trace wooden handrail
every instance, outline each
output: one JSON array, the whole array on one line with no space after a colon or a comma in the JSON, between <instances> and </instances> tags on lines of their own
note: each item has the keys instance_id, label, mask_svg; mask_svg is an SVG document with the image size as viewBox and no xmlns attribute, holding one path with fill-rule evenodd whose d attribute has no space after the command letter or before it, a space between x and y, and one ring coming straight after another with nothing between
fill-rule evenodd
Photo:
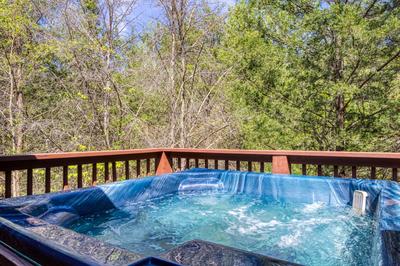
<instances>
[{"instance_id":1,"label":"wooden handrail","mask_svg":"<svg viewBox=\"0 0 400 266\"><path fill-rule=\"evenodd\" d=\"M201 154L206 154L211 158L222 158L229 157L233 158L246 156L260 158L272 158L272 156L287 156L293 159L304 159L309 158L308 161L317 161L327 159L365 160L380 160L375 163L382 165L389 165L393 164L398 165L400 158L400 153L368 152L349 152L327 151L301 151L279 150L246 150L224 149L196 149L174 148L150 148L146 149L117 150L109 151L68 152L62 153L46 153L0 156L0 171L6 170L8 164L13 164L17 162L48 161L70 159L78 159L83 158L83 160L90 158L94 160L105 157L112 158L117 158L122 156L139 155L166 152L178 156L188 155L202 157Z\"/></svg>"},{"instance_id":2,"label":"wooden handrail","mask_svg":"<svg viewBox=\"0 0 400 266\"><path fill-rule=\"evenodd\" d=\"M135 172L137 177L143 173L147 175L154 173L159 174L167 173L177 170L194 167L203 167L208 168L212 166L217 169L229 169L242 170L243 162L246 166L245 170L264 172L266 164L271 163L271 169L273 173L287 174L291 172L292 165L300 164L302 175L307 175L307 165L316 165L317 175L323 175L323 166L333 166L333 176L340 176L339 166L351 167L351 177L357 177L357 167L370 167L370 178L374 178L378 175L376 168L389 168L392 172L392 179L397 181L398 169L400 165L400 153L352 152L308 151L266 150L245 150L211 149L160 148L104 151L30 154L24 155L0 156L0 172L5 172L5 197L11 197L11 188L12 172L18 170L27 170L27 195L32 194L33 169L42 168L46 170L45 191L50 193L51 167L63 167L63 189L69 189L68 166L77 165L77 187L82 187L82 165L92 165L92 184L97 184L98 180L97 164L104 164L104 182L117 181L117 169L116 162L123 162L126 180ZM154 160L154 172L150 171L151 165L151 160ZM129 164L131 160L136 160L136 164ZM130 171L130 167L134 167L136 171ZM141 166L143 159L145 164Z\"/></svg>"}]
</instances>

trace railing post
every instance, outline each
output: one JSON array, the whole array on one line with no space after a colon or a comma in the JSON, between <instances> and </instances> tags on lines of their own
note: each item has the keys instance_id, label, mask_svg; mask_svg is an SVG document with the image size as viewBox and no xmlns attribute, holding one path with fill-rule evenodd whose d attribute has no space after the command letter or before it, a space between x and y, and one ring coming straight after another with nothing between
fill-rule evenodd
<instances>
[{"instance_id":1,"label":"railing post","mask_svg":"<svg viewBox=\"0 0 400 266\"><path fill-rule=\"evenodd\" d=\"M182 165L181 157L179 157L177 161L178 166L177 167L179 171L182 169L181 163Z\"/></svg>"},{"instance_id":2,"label":"railing post","mask_svg":"<svg viewBox=\"0 0 400 266\"><path fill-rule=\"evenodd\" d=\"M97 183L97 163L93 163L92 166L92 184L94 187Z\"/></svg>"},{"instance_id":3,"label":"railing post","mask_svg":"<svg viewBox=\"0 0 400 266\"><path fill-rule=\"evenodd\" d=\"M83 186L82 168L82 164L78 164L77 167L77 186L78 188L82 188Z\"/></svg>"},{"instance_id":4,"label":"railing post","mask_svg":"<svg viewBox=\"0 0 400 266\"><path fill-rule=\"evenodd\" d=\"M357 170L356 166L352 166L352 178L356 178L357 176Z\"/></svg>"},{"instance_id":5,"label":"railing post","mask_svg":"<svg viewBox=\"0 0 400 266\"><path fill-rule=\"evenodd\" d=\"M151 165L150 164L150 159L148 159L150 158L146 159L146 174L148 175L150 172Z\"/></svg>"},{"instance_id":6,"label":"railing post","mask_svg":"<svg viewBox=\"0 0 400 266\"><path fill-rule=\"evenodd\" d=\"M10 198L12 195L12 171L8 170L6 171L5 172L5 198Z\"/></svg>"},{"instance_id":7,"label":"railing post","mask_svg":"<svg viewBox=\"0 0 400 266\"><path fill-rule=\"evenodd\" d=\"M129 162L127 159L125 162L125 178L127 181L130 177L130 176L129 169L130 171L129 166Z\"/></svg>"},{"instance_id":8,"label":"railing post","mask_svg":"<svg viewBox=\"0 0 400 266\"><path fill-rule=\"evenodd\" d=\"M289 162L287 156L272 156L272 173L275 174L290 174L291 171L290 170Z\"/></svg>"},{"instance_id":9,"label":"railing post","mask_svg":"<svg viewBox=\"0 0 400 266\"><path fill-rule=\"evenodd\" d=\"M322 165L318 164L317 167L317 174L318 176L322 176L323 175L322 170Z\"/></svg>"},{"instance_id":10,"label":"railing post","mask_svg":"<svg viewBox=\"0 0 400 266\"><path fill-rule=\"evenodd\" d=\"M27 195L32 195L33 193L33 170L32 168L28 168L27 171Z\"/></svg>"},{"instance_id":11,"label":"railing post","mask_svg":"<svg viewBox=\"0 0 400 266\"><path fill-rule=\"evenodd\" d=\"M112 163L112 180L113 182L117 181L117 174L116 163L114 160Z\"/></svg>"},{"instance_id":12,"label":"railing post","mask_svg":"<svg viewBox=\"0 0 400 266\"><path fill-rule=\"evenodd\" d=\"M67 166L63 166L63 190L66 191L64 190L69 190L68 174L68 164Z\"/></svg>"},{"instance_id":13,"label":"railing post","mask_svg":"<svg viewBox=\"0 0 400 266\"><path fill-rule=\"evenodd\" d=\"M141 161L142 160L138 159L136 161L136 177L138 178L141 174Z\"/></svg>"},{"instance_id":14,"label":"railing post","mask_svg":"<svg viewBox=\"0 0 400 266\"><path fill-rule=\"evenodd\" d=\"M158 163L156 171L156 175L166 174L168 173L172 173L173 171L171 165L171 163L165 152L162 152L161 157Z\"/></svg>"},{"instance_id":15,"label":"railing post","mask_svg":"<svg viewBox=\"0 0 400 266\"><path fill-rule=\"evenodd\" d=\"M185 158L185 169L190 169L190 158L186 157L188 158Z\"/></svg>"},{"instance_id":16,"label":"railing post","mask_svg":"<svg viewBox=\"0 0 400 266\"><path fill-rule=\"evenodd\" d=\"M339 175L338 166L336 165L334 165L334 177L339 177Z\"/></svg>"},{"instance_id":17,"label":"railing post","mask_svg":"<svg viewBox=\"0 0 400 266\"><path fill-rule=\"evenodd\" d=\"M45 172L45 193L47 193L51 192L51 169L50 167L46 167Z\"/></svg>"},{"instance_id":18,"label":"railing post","mask_svg":"<svg viewBox=\"0 0 400 266\"><path fill-rule=\"evenodd\" d=\"M108 162L104 162L104 182L107 183L109 182L109 164Z\"/></svg>"},{"instance_id":19,"label":"railing post","mask_svg":"<svg viewBox=\"0 0 400 266\"><path fill-rule=\"evenodd\" d=\"M251 172L252 172L252 161L248 161L247 164L248 162L248 171Z\"/></svg>"},{"instance_id":20,"label":"railing post","mask_svg":"<svg viewBox=\"0 0 400 266\"><path fill-rule=\"evenodd\" d=\"M302 164L302 175L307 175L307 165L306 164Z\"/></svg>"}]
</instances>

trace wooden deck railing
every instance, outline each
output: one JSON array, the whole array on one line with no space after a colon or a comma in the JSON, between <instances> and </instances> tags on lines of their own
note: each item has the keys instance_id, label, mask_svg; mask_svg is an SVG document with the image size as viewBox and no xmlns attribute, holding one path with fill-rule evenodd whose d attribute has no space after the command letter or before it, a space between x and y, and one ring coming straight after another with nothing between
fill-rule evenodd
<instances>
[{"instance_id":1,"label":"wooden deck railing","mask_svg":"<svg viewBox=\"0 0 400 266\"><path fill-rule=\"evenodd\" d=\"M45 173L44 184L44 192L47 193L51 192L52 182L52 170L56 168L61 168L62 182L62 190L68 190L70 187L70 181L69 174L71 166L76 166L76 178L75 187L79 188L83 187L83 166L89 166L85 170L91 172L91 185L116 181L121 171L120 167L116 168L119 161L123 164L123 178L128 179L134 176L149 175L154 173L163 152L159 149L145 149L141 150L102 151L96 152L79 152L63 153L4 156L0 156L0 172L4 172L4 197L11 197L12 193L12 173L24 171L26 178L26 194L30 195L34 193L33 188L34 178L33 174L35 169L43 169ZM99 173L99 164L104 173ZM98 178L102 175L102 181ZM132 169L135 170L132 174Z\"/></svg>"},{"instance_id":2,"label":"wooden deck railing","mask_svg":"<svg viewBox=\"0 0 400 266\"><path fill-rule=\"evenodd\" d=\"M88 152L82 152L4 156L0 156L0 172L4 172L4 197L12 197L12 176L18 172L26 181L24 190L28 196L37 192L33 190L34 179L34 169L44 169L44 193L51 192L53 178L52 173L53 168L61 169L62 185L58 190L67 190L75 187L80 188L84 186L83 173L90 174L91 178L89 185L148 175L168 173L175 171L197 167L232 170L238 170L268 172L279 174L327 175L347 177L353 177L382 178L397 181L400 164L400 153L335 152L291 151L222 150L188 149L164 148L166 149L152 149ZM69 170L73 168L76 179L72 182ZM98 165L101 165L101 174L102 180L99 179Z\"/></svg>"}]
</instances>

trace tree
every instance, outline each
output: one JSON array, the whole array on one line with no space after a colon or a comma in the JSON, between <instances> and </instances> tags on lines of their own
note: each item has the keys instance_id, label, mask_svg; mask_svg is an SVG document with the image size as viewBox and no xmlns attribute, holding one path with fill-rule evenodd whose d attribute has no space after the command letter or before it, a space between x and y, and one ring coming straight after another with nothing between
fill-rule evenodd
<instances>
[{"instance_id":1,"label":"tree","mask_svg":"<svg viewBox=\"0 0 400 266\"><path fill-rule=\"evenodd\" d=\"M2 153L17 154L24 152L26 143L26 135L32 126L30 119L30 110L35 103L31 101L35 93L34 88L39 79L43 69L41 66L46 63L47 54L46 44L38 41L41 37L40 27L41 19L41 14L31 2L22 0L16 1L0 0L0 82L1 108L0 113L1 139L10 145L1 145L3 150ZM12 180L12 186L13 196L17 196L19 191L19 185L20 173L14 173Z\"/></svg>"},{"instance_id":2,"label":"tree","mask_svg":"<svg viewBox=\"0 0 400 266\"><path fill-rule=\"evenodd\" d=\"M123 148L125 132L127 124L127 117L132 113L123 100L127 92L119 80L125 69L127 48L131 39L124 36L124 31L129 31L128 24L132 20L130 16L136 4L136 0L103 1L87 0L77 3L66 3L63 9L63 15L59 31L58 45L60 62L68 72L60 81L64 83L64 89L67 96L67 104L72 102L79 108L75 110L69 110L76 119L79 133L75 147L79 146L91 149L94 147L106 149ZM75 135L76 130L70 134Z\"/></svg>"},{"instance_id":3,"label":"tree","mask_svg":"<svg viewBox=\"0 0 400 266\"><path fill-rule=\"evenodd\" d=\"M137 70L152 81L144 86L143 91L149 93L150 88L154 88L153 92L159 96L157 124L143 125L143 128L150 128L145 130L148 145L179 147L206 147L221 145L227 141L227 137L232 131L230 124L230 117L224 101L224 96L222 88L223 82L227 72L216 59L215 50L219 43L223 22L217 10L212 10L205 1L169 0L159 0L158 2L163 14L158 22L154 31L143 36L144 51L149 59L157 62L152 64L145 60L139 67L152 65L152 68ZM141 80L147 80L142 75Z\"/></svg>"},{"instance_id":4,"label":"tree","mask_svg":"<svg viewBox=\"0 0 400 266\"><path fill-rule=\"evenodd\" d=\"M400 121L399 114L399 51L400 21L398 3L394 1L336 1L332 2L306 1L294 2L278 1L243 1L231 12L224 41L225 45L221 52L221 59L228 65L234 65L234 73L231 77L233 88L232 92L238 105L238 113L244 113L245 117L242 129L244 136L244 146L253 148L335 150L375 150L398 151Z\"/></svg>"}]
</instances>

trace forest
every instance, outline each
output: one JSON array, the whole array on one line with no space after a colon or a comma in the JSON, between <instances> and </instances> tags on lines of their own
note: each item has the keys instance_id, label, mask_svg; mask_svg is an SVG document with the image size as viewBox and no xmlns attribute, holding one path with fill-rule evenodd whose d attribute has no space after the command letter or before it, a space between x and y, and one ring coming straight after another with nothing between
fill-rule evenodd
<instances>
[{"instance_id":1,"label":"forest","mask_svg":"<svg viewBox=\"0 0 400 266\"><path fill-rule=\"evenodd\" d=\"M400 2L395 0L344 0L326 1L304 0L246 0L239 1L177 0L0 0L0 154L7 155L25 153L124 149L146 147L176 147L209 148L323 150L334 151L400 151ZM142 13L150 14L146 19Z\"/></svg>"}]
</instances>

